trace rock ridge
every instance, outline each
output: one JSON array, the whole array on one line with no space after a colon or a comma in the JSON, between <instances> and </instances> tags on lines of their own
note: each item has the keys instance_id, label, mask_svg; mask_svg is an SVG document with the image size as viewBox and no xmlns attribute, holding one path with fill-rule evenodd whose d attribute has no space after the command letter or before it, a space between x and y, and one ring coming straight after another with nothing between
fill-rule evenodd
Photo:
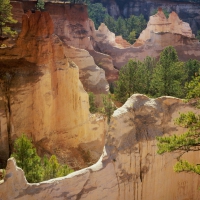
<instances>
[{"instance_id":1,"label":"rock ridge","mask_svg":"<svg viewBox=\"0 0 200 200\"><path fill-rule=\"evenodd\" d=\"M101 157L97 163L89 167L73 173L65 177L59 178L36 184L27 184L22 172L17 173L13 158L8 160L7 174L11 177L0 184L0 198L14 199L19 196L19 190L21 199L48 199L52 200L59 199L78 199L82 200L87 199L134 200L152 200L156 199L169 200L183 200L188 199L199 200L199 192L194 188L199 187L200 179L198 175L185 173L174 173L172 167L175 162L175 154L166 154L162 156L156 154L156 144L155 137L167 134L179 134L185 132L186 129L174 125L174 119L179 116L179 112L193 111L199 114L199 110L184 103L179 99L172 97L162 97L155 99L150 99L144 95L136 94L127 100L123 106L115 111L111 119L111 123L106 138L106 143ZM186 155L185 159L187 159L193 162L198 162L198 155L194 152ZM7 193L5 188L11 188L10 193ZM25 184L20 185L20 181ZM162 188L160 186L162 181Z\"/></svg>"}]
</instances>

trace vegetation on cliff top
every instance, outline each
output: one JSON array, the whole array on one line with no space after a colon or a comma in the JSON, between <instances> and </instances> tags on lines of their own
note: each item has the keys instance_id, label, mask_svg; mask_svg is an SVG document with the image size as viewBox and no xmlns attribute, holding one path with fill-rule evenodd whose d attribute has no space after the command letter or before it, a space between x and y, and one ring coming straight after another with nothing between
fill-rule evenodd
<instances>
[{"instance_id":1,"label":"vegetation on cliff top","mask_svg":"<svg viewBox=\"0 0 200 200\"><path fill-rule=\"evenodd\" d=\"M0 0L0 37L2 37L4 35L8 35L12 36L17 33L11 29L9 25L13 23L17 23L15 22L17 21L12 18L12 14L11 11L12 7L10 3L10 0Z\"/></svg>"}]
</instances>

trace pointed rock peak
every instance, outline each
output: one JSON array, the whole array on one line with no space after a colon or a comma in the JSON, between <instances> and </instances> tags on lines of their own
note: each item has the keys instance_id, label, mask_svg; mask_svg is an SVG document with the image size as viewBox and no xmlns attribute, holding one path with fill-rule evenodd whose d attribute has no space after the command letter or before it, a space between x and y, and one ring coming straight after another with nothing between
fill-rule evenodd
<instances>
[{"instance_id":1,"label":"pointed rock peak","mask_svg":"<svg viewBox=\"0 0 200 200\"><path fill-rule=\"evenodd\" d=\"M168 21L172 23L177 22L182 22L182 20L180 20L180 19L176 12L172 11L169 15Z\"/></svg>"},{"instance_id":2,"label":"pointed rock peak","mask_svg":"<svg viewBox=\"0 0 200 200\"><path fill-rule=\"evenodd\" d=\"M167 19L161 7L159 7L157 12L154 16L158 17L165 20Z\"/></svg>"}]
</instances>

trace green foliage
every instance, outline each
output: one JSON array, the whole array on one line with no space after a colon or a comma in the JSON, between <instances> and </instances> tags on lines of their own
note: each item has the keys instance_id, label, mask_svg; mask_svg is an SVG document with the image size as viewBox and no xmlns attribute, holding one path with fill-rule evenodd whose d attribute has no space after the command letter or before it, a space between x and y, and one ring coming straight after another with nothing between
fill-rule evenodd
<instances>
[{"instance_id":1,"label":"green foliage","mask_svg":"<svg viewBox=\"0 0 200 200\"><path fill-rule=\"evenodd\" d=\"M33 146L31 142L32 141L27 138L27 136L23 134L22 136L15 141L14 146L14 151L12 155L10 155L16 159L17 166L18 166L23 169L26 176L27 181L32 183L34 182L38 182L49 179L67 175L68 174L72 172L74 170L70 169L67 165L61 165L59 164L55 155L52 155L49 160L45 155L43 159L42 159L38 156L36 150Z\"/></svg>"},{"instance_id":2,"label":"green foliage","mask_svg":"<svg viewBox=\"0 0 200 200\"><path fill-rule=\"evenodd\" d=\"M187 92L186 98L188 99L195 98L199 98L200 96L200 76L196 76L198 77L193 77L193 79L188 83L186 83L186 87L185 85Z\"/></svg>"},{"instance_id":3,"label":"green foliage","mask_svg":"<svg viewBox=\"0 0 200 200\"><path fill-rule=\"evenodd\" d=\"M131 31L128 37L128 40L130 44L133 44L135 42L136 38L136 33L133 29L132 33Z\"/></svg>"},{"instance_id":4,"label":"green foliage","mask_svg":"<svg viewBox=\"0 0 200 200\"><path fill-rule=\"evenodd\" d=\"M155 97L163 96L164 95L190 99L191 98L200 98L200 78L199 74L200 66L200 62L196 60L190 60L184 63L179 61L176 50L171 46L167 46L161 53L157 63L154 58L149 57L145 58L143 62L130 60L127 64L120 69L118 81L116 81L114 90L115 100L123 103L134 93L140 93L148 95Z\"/></svg>"},{"instance_id":5,"label":"green foliage","mask_svg":"<svg viewBox=\"0 0 200 200\"><path fill-rule=\"evenodd\" d=\"M37 154L36 150L33 146L31 142L27 137L27 136L23 134L22 136L15 141L14 146L14 151L12 155L10 156L15 157L17 165L23 169L26 176L28 182L37 182L42 181L43 168L41 166L41 159Z\"/></svg>"},{"instance_id":6,"label":"green foliage","mask_svg":"<svg viewBox=\"0 0 200 200\"><path fill-rule=\"evenodd\" d=\"M104 22L107 26L111 32L116 33L116 22L114 18L107 14L105 17Z\"/></svg>"},{"instance_id":7,"label":"green foliage","mask_svg":"<svg viewBox=\"0 0 200 200\"><path fill-rule=\"evenodd\" d=\"M184 66L186 70L187 78L187 82L189 82L195 77L199 75L200 67L200 61L196 60L189 59L189 60L185 62Z\"/></svg>"},{"instance_id":8,"label":"green foliage","mask_svg":"<svg viewBox=\"0 0 200 200\"><path fill-rule=\"evenodd\" d=\"M89 97L89 104L90 106L89 111L92 113L96 113L98 110L98 108L95 102L95 97L94 93L90 92L88 93Z\"/></svg>"},{"instance_id":9,"label":"green foliage","mask_svg":"<svg viewBox=\"0 0 200 200\"><path fill-rule=\"evenodd\" d=\"M138 38L140 34L145 28L147 23L146 20L145 20L143 15L142 14L138 16L136 16L132 15L124 21L126 21L126 29L128 30L129 36L130 34L134 29L136 36L136 38ZM125 40L126 39L130 42L128 39L128 37L127 39L124 35Z\"/></svg>"},{"instance_id":10,"label":"green foliage","mask_svg":"<svg viewBox=\"0 0 200 200\"><path fill-rule=\"evenodd\" d=\"M130 60L127 64L120 69L118 81L116 81L114 91L115 100L120 101L118 102L124 103L127 99L129 97L134 93L142 93L147 94L149 93L150 85L151 78L153 69L155 66L155 61L154 59L150 57L146 57L143 62Z\"/></svg>"},{"instance_id":11,"label":"green foliage","mask_svg":"<svg viewBox=\"0 0 200 200\"><path fill-rule=\"evenodd\" d=\"M158 137L156 138L158 142L157 144L158 148L158 154L162 154L166 152L178 152L182 153L178 156L178 161L174 167L174 170L177 172L187 171L188 172L193 172L199 174L200 170L200 169L199 165L190 164L188 161L185 161L181 160L181 156L185 153L191 151L199 151L200 149L200 115L197 115L192 112L185 113L187 114L182 113L178 119L176 119L176 123L181 126L189 128L187 132L179 136L175 135L164 137Z\"/></svg>"},{"instance_id":12,"label":"green foliage","mask_svg":"<svg viewBox=\"0 0 200 200\"><path fill-rule=\"evenodd\" d=\"M56 156L54 155L52 155L49 160L47 157L48 156L44 156L42 163L42 165L44 169L44 171L43 180L47 180L57 177L65 176L70 173L74 171L66 165L61 165L59 164Z\"/></svg>"},{"instance_id":13,"label":"green foliage","mask_svg":"<svg viewBox=\"0 0 200 200\"><path fill-rule=\"evenodd\" d=\"M93 4L89 2L91 1L87 0L84 2L86 3L88 7L88 11L89 19L90 17L93 21L96 29L98 29L98 28L103 21L104 23L104 20L107 15L107 11L105 7L102 7L104 6L100 3L97 3Z\"/></svg>"},{"instance_id":14,"label":"green foliage","mask_svg":"<svg viewBox=\"0 0 200 200\"><path fill-rule=\"evenodd\" d=\"M112 99L111 94L107 94L109 95L104 95L102 96L103 102L103 106L99 111L104 115L107 117L107 122L110 123L110 120L113 113L116 108L113 102L112 103Z\"/></svg>"},{"instance_id":15,"label":"green foliage","mask_svg":"<svg viewBox=\"0 0 200 200\"><path fill-rule=\"evenodd\" d=\"M198 30L197 33L196 37L200 42L200 30Z\"/></svg>"},{"instance_id":16,"label":"green foliage","mask_svg":"<svg viewBox=\"0 0 200 200\"><path fill-rule=\"evenodd\" d=\"M45 4L44 0L38 0L36 6L37 9L39 10L43 10L45 5Z\"/></svg>"},{"instance_id":17,"label":"green foliage","mask_svg":"<svg viewBox=\"0 0 200 200\"><path fill-rule=\"evenodd\" d=\"M111 82L109 85L109 90L112 95L114 92L114 84Z\"/></svg>"},{"instance_id":18,"label":"green foliage","mask_svg":"<svg viewBox=\"0 0 200 200\"><path fill-rule=\"evenodd\" d=\"M181 160L177 162L174 167L174 171L177 172L184 172L182 171L187 172L192 172L200 175L200 165L196 165L192 164L185 160Z\"/></svg>"},{"instance_id":19,"label":"green foliage","mask_svg":"<svg viewBox=\"0 0 200 200\"><path fill-rule=\"evenodd\" d=\"M10 29L9 24L16 23L16 19L15 21L12 17L12 15L11 11L12 7L10 3L10 0L0 0L0 36L7 35L13 36L17 33L15 31L11 30L11 27Z\"/></svg>"},{"instance_id":20,"label":"green foliage","mask_svg":"<svg viewBox=\"0 0 200 200\"><path fill-rule=\"evenodd\" d=\"M160 58L155 69L154 68L151 84L151 91L152 95L157 97L163 95L180 97L184 97L184 82L186 79L186 74L184 66L184 63L178 61L178 58L176 50L172 46L168 46L170 47L166 47L162 52L161 51Z\"/></svg>"},{"instance_id":21,"label":"green foliage","mask_svg":"<svg viewBox=\"0 0 200 200\"><path fill-rule=\"evenodd\" d=\"M170 13L165 9L163 9L163 13L164 13L166 18L168 18ZM152 10L154 11L150 14L152 15L155 15L156 14L158 10L154 9L156 10Z\"/></svg>"},{"instance_id":22,"label":"green foliage","mask_svg":"<svg viewBox=\"0 0 200 200\"><path fill-rule=\"evenodd\" d=\"M88 12L89 16L93 21L95 25L96 30L97 29L101 23L105 23L109 30L117 35L121 35L121 36L132 44L135 40L137 38L138 38L141 32L146 26L146 20L145 20L143 15L137 16L132 15L130 18L125 19L121 17L120 17L116 20L108 14L106 8L100 3L95 3L93 4L89 1L91 0L86 0L84 1L88 6Z\"/></svg>"}]
</instances>

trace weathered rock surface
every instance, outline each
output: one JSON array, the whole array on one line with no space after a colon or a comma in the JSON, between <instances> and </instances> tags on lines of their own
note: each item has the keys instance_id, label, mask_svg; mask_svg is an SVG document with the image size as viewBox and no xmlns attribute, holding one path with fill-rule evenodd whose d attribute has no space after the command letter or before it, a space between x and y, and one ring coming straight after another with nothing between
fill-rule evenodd
<instances>
[{"instance_id":1,"label":"weathered rock surface","mask_svg":"<svg viewBox=\"0 0 200 200\"><path fill-rule=\"evenodd\" d=\"M0 184L0 200L19 199L21 200L26 199L46 199L51 200L60 199L75 199L84 200L93 199L98 200L102 199L117 200L153 200L157 199L168 200L185 200L187 199L198 200L200 196L197 188L200 186L200 177L194 174L182 173L178 174L173 171L173 166L177 155L170 153L161 156L156 153L157 148L155 138L157 136L161 136L165 134L179 134L187 131L183 128L177 127L174 123L174 119L178 117L180 112L185 112L193 110L197 114L199 110L184 103L179 99L171 97L162 97L155 99L150 99L143 95L136 94L129 98L123 106L114 112L106 139L106 144L101 158L96 164L88 168L72 173L66 177L54 179L37 184L28 184L25 179L22 171L15 166L15 162L11 159L8 160L7 170L7 174L4 182ZM186 154L185 158L195 163L199 163L199 152Z\"/></svg>"},{"instance_id":2,"label":"weathered rock surface","mask_svg":"<svg viewBox=\"0 0 200 200\"><path fill-rule=\"evenodd\" d=\"M167 33L169 32L173 34L179 34L188 38L195 38L195 37L192 33L192 31L188 23L183 22L178 16L175 12L173 12L170 14L168 20L166 17L163 12L161 8L159 8L157 14L151 16L146 29L142 32L137 40L134 44L134 46L139 46L143 44L148 40L151 39L151 32L158 33Z\"/></svg>"},{"instance_id":3,"label":"weathered rock surface","mask_svg":"<svg viewBox=\"0 0 200 200\"><path fill-rule=\"evenodd\" d=\"M166 47L170 45L174 46L177 51L180 60L185 61L189 59L200 59L200 45L199 41L195 39L190 28L189 24L182 22L179 18L174 12L170 14L169 19L166 19L162 10L159 10L157 14L151 17L150 18L147 28L142 32L139 38L134 45L126 48L118 45L115 40L115 35L109 31L107 27L103 23L96 32L95 43L94 47L102 52L107 54L111 56L113 60L114 66L119 69L131 59L142 60L147 56L158 57L161 51Z\"/></svg>"},{"instance_id":4,"label":"weathered rock surface","mask_svg":"<svg viewBox=\"0 0 200 200\"><path fill-rule=\"evenodd\" d=\"M76 63L78 59L82 61L81 64L79 61L79 69L81 80L85 89L88 91L92 91L97 94L98 94L101 89L102 93L108 93L108 82L106 87L104 86L107 81L112 82L117 79L118 75L118 71L113 67L112 59L109 59L108 56L102 53L94 52L92 44L92 38L94 38L95 30L94 24L88 17L87 8L85 5L81 4L76 5L72 4L53 3L47 2L45 5L45 9L49 12L52 18L56 35L60 36L59 37L65 45L63 46L67 48L66 51L72 50L72 53L76 53L78 51L73 51L69 46L79 49L78 55L74 54L73 57L69 56L70 59ZM22 1L24 2L17 2L20 4L16 8L13 1L13 11L14 15L20 11L19 7L23 8L25 11L34 7L33 2ZM83 82L82 74L91 77L90 81L84 80ZM101 82L97 83L95 79L101 73ZM102 69L105 71L105 75L103 75ZM92 59L92 56L99 54L99 56L94 56ZM102 81L104 82L103 86L101 85ZM96 89L95 90L94 85L97 85ZM91 80L95 80L95 82L91 82ZM67 58L68 56L67 52L66 54ZM72 58L78 58L75 60ZM100 62L100 66L96 66L99 64ZM92 55L89 54L93 53ZM91 53L86 52L87 51ZM87 82L87 84L84 83Z\"/></svg>"},{"instance_id":5,"label":"weathered rock surface","mask_svg":"<svg viewBox=\"0 0 200 200\"><path fill-rule=\"evenodd\" d=\"M37 11L34 13L28 13L23 16L22 25L22 30L17 41L17 45L11 48L0 49L0 79L1 83L0 88L0 131L1 135L0 140L0 153L1 163L8 159L10 153L12 148L12 141L24 133L30 136L41 154L54 154L65 163L67 161L76 168L84 167L83 152L90 150L91 161L99 158L104 144L104 139L105 123L103 118L96 118L89 113L89 109L88 96L79 80L79 71L77 65L66 57L67 52L59 38L53 34L53 23L50 16L47 12L41 12Z\"/></svg>"}]
</instances>

